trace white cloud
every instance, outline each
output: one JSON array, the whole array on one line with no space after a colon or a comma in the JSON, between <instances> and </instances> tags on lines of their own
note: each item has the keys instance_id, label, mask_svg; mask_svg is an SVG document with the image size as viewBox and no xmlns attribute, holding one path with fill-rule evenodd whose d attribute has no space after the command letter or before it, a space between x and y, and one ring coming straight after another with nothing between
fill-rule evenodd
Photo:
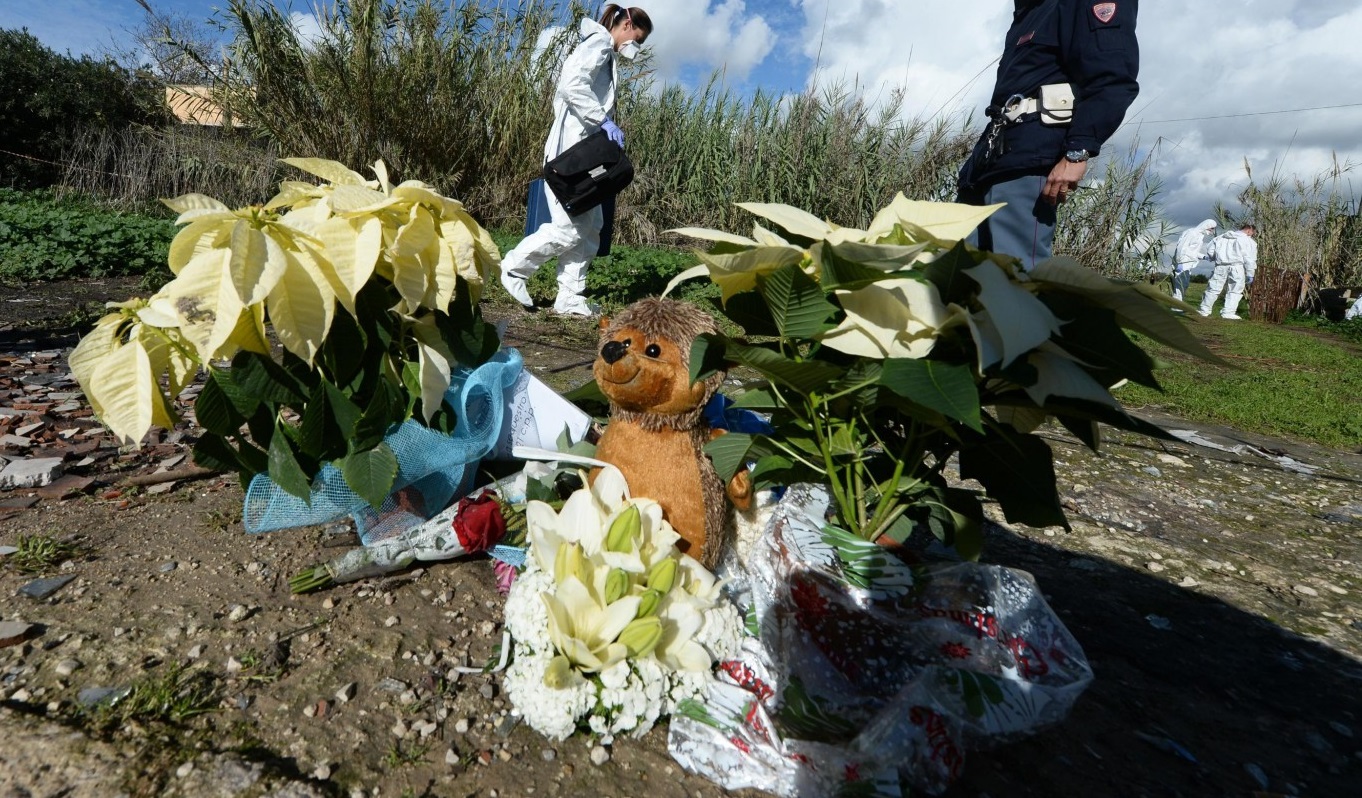
<instances>
[{"instance_id":1,"label":"white cloud","mask_svg":"<svg viewBox=\"0 0 1362 798\"><path fill-rule=\"evenodd\" d=\"M808 86L856 85L872 96L896 87L906 88L905 111L909 116L976 109L984 104L991 89L995 68L991 63L998 57L1011 6L1007 0L973 0L968 14L953 4L905 3L894 0L796 0L805 18L800 36L803 53L816 65Z\"/></svg>"},{"instance_id":2,"label":"white cloud","mask_svg":"<svg viewBox=\"0 0 1362 798\"><path fill-rule=\"evenodd\" d=\"M297 35L300 43L305 47L310 48L322 40L323 36L323 31L320 23L314 14L294 11L289 14L290 24Z\"/></svg>"},{"instance_id":3,"label":"white cloud","mask_svg":"<svg viewBox=\"0 0 1362 798\"><path fill-rule=\"evenodd\" d=\"M1216 200L1233 207L1236 194L1246 185L1245 158L1260 181L1273 171L1310 180L1337 157L1362 165L1362 146L1355 132L1362 128L1362 108L1212 119L1208 117L1362 102L1356 93L1338 89L1362 72L1362 5L1355 0L1223 0L1217 3L1189 3L1184 0L1146 0L1140 4L1141 93L1105 152L1121 155L1136 142L1145 150L1155 149L1155 169L1164 179L1163 203L1175 224L1193 224L1206 217ZM887 96L889 87L906 87L906 114L973 111L977 123L991 91L1013 0L971 0L966 11L960 5L894 0L790 0L804 15L799 47L819 65L806 85L855 84L869 96Z\"/></svg>"},{"instance_id":4,"label":"white cloud","mask_svg":"<svg viewBox=\"0 0 1362 798\"><path fill-rule=\"evenodd\" d=\"M649 0L643 5L654 25L654 31L646 43L654 54L654 63L660 80L676 80L684 71L695 70L705 75L716 69L723 69L730 80L741 83L771 53L776 41L775 33L764 16L753 12L743 0Z\"/></svg>"}]
</instances>

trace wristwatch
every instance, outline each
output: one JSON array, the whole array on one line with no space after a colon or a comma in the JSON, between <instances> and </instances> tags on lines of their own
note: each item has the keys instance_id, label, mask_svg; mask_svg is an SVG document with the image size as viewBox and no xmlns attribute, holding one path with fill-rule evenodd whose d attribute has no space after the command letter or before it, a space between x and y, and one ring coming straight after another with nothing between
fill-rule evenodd
<instances>
[{"instance_id":1,"label":"wristwatch","mask_svg":"<svg viewBox=\"0 0 1362 798\"><path fill-rule=\"evenodd\" d=\"M1075 163L1079 163L1087 161L1090 157L1090 153L1084 149L1068 150L1064 156L1067 161Z\"/></svg>"}]
</instances>

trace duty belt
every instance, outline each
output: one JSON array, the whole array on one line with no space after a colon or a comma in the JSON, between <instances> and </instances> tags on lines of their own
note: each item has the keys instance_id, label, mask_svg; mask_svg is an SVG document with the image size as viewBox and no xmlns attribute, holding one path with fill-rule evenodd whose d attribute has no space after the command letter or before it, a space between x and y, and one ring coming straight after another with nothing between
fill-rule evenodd
<instances>
[{"instance_id":1,"label":"duty belt","mask_svg":"<svg viewBox=\"0 0 1362 798\"><path fill-rule=\"evenodd\" d=\"M1028 98L1018 94L1013 94L999 107L991 106L986 109L986 113L992 120L987 131L986 160L991 160L1002 141L1004 128L1022 121L1024 117L1039 114L1039 102L1037 98Z\"/></svg>"}]
</instances>

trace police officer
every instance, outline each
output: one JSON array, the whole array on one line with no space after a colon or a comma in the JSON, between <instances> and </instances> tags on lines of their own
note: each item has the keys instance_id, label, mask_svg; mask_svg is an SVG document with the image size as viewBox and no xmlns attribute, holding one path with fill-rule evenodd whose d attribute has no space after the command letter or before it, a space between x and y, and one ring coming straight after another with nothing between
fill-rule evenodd
<instances>
[{"instance_id":1,"label":"police officer","mask_svg":"<svg viewBox=\"0 0 1362 798\"><path fill-rule=\"evenodd\" d=\"M1057 205L1065 201L1085 175L1088 162L1117 129L1138 92L1137 0L1017 0L987 113L990 123L958 175L958 201L976 205L1008 203L980 226L972 241L982 249L1017 256L1028 271L1051 254Z\"/></svg>"}]
</instances>

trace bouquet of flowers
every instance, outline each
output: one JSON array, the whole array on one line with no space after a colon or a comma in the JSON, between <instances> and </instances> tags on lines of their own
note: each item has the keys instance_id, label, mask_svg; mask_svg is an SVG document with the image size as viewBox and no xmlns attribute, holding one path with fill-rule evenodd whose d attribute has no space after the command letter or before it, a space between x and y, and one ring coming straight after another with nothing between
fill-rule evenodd
<instances>
[{"instance_id":1,"label":"bouquet of flowers","mask_svg":"<svg viewBox=\"0 0 1362 798\"><path fill-rule=\"evenodd\" d=\"M1167 433L1126 414L1109 390L1126 379L1157 388L1152 359L1126 335L1126 329L1208 360L1217 360L1166 307L1171 299L1147 286L1112 281L1065 257L1053 257L1027 274L1013 258L968 247L963 239L996 208L910 201L901 194L863 230L838 226L787 205L743 203L739 206L777 225L777 232L757 224L751 237L686 227L672 232L714 242L698 264L672 282L706 275L721 288L722 312L750 338L702 335L691 350L691 379L702 379L726 363L749 367L760 376L737 397L736 406L768 414L774 431L766 434L729 433L706 446L722 480L751 461L757 489L806 482L829 486L837 525L864 539L901 543L916 528L928 528L967 557L979 551L982 510L976 493L947 484L943 469L956 458L961 478L977 480L1010 520L1035 526L1064 525L1049 446L1032 432L1051 417L1096 450L1099 422L1161 438Z\"/></svg>"},{"instance_id":2,"label":"bouquet of flowers","mask_svg":"<svg viewBox=\"0 0 1362 798\"><path fill-rule=\"evenodd\" d=\"M556 512L548 502L531 501L525 506L529 555L524 569L511 586L506 605L506 626L514 640L514 659L503 681L514 708L537 732L561 740L582 726L608 743L619 734L642 735L660 718L705 690L715 661L733 655L739 644L743 622L736 609L721 595L721 583L694 559L680 553L675 544L679 538L654 500L629 498L622 474L606 465L591 486L573 492Z\"/></svg>"},{"instance_id":3,"label":"bouquet of flowers","mask_svg":"<svg viewBox=\"0 0 1362 798\"><path fill-rule=\"evenodd\" d=\"M1058 497L1051 450L1035 429L1053 418L1095 450L1099 423L1163 438L1166 432L1126 414L1110 390L1124 379L1155 387L1154 362L1127 334L1128 330L1207 359L1215 359L1168 308L1169 299L1145 286L1113 281L1058 256L1025 273L1010 256L973 249L962 240L996 208L909 201L900 195L863 230L837 226L789 205L741 204L777 229L756 224L750 237L692 227L673 232L713 242L698 264L672 282L705 275L721 288L722 313L747 336L701 335L691 350L691 379L702 379L723 365L743 365L758 375L736 395L735 406L767 415L769 430L731 431L705 446L722 480L750 464L755 488L785 491L758 534L740 533L728 577L758 636L722 667L706 694L681 708L671 725L670 749L683 766L731 789L755 787L790 798L835 795L898 796L901 786L938 793L961 771L965 749L1021 736L1062 718L1093 677L1081 650L1026 573L970 562L910 565L880 544L903 544L916 530L929 530L968 561L980 553L983 513L979 494L959 482L975 479L1010 521L1038 526L1067 525Z\"/></svg>"}]
</instances>

